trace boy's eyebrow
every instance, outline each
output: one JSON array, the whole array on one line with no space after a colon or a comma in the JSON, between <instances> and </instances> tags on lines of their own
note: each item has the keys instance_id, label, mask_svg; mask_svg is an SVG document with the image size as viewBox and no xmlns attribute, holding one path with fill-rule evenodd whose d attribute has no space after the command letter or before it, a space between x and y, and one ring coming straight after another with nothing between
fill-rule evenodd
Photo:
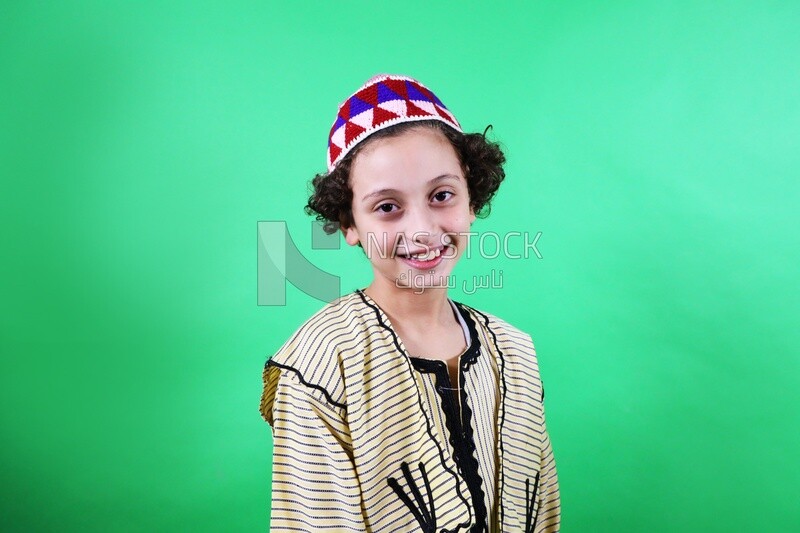
<instances>
[{"instance_id":1,"label":"boy's eyebrow","mask_svg":"<svg viewBox=\"0 0 800 533\"><path fill-rule=\"evenodd\" d=\"M370 198L386 194L391 194L400 192L395 189L388 188L384 188L373 192L366 195L362 198L362 201L366 201ZM447 179L454 179L458 180L458 176L451 174L444 174L431 179L428 183L429 185L434 184Z\"/></svg>"}]
</instances>

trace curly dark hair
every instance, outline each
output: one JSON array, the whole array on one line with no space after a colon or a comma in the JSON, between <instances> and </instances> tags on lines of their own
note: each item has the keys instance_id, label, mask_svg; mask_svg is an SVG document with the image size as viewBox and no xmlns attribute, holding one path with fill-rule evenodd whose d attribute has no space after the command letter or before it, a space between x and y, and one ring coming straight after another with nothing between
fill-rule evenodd
<instances>
[{"instance_id":1,"label":"curly dark hair","mask_svg":"<svg viewBox=\"0 0 800 533\"><path fill-rule=\"evenodd\" d=\"M491 212L490 202L505 177L503 166L505 162L505 156L499 144L488 140L486 134L491 125L482 133L462 133L438 120L425 120L400 123L375 132L357 145L340 161L332 172L317 174L310 184L311 195L304 211L323 223L323 229L328 234L334 233L341 228L348 228L353 224L352 209L352 190L349 184L350 168L355 157L371 141L381 138L399 135L409 129L422 126L437 130L444 134L454 148L465 175L468 186L470 205L478 218L486 218Z\"/></svg>"}]
</instances>

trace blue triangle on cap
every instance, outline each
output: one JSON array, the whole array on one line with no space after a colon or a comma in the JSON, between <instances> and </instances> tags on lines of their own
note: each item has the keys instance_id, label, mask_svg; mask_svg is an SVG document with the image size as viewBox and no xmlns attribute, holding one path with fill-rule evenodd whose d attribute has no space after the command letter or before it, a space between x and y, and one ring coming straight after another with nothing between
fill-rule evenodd
<instances>
[{"instance_id":1,"label":"blue triangle on cap","mask_svg":"<svg viewBox=\"0 0 800 533\"><path fill-rule=\"evenodd\" d=\"M388 101L397 100L402 100L403 98L395 92L382 83L378 83L378 102L381 103Z\"/></svg>"},{"instance_id":2,"label":"blue triangle on cap","mask_svg":"<svg viewBox=\"0 0 800 533\"><path fill-rule=\"evenodd\" d=\"M335 131L339 129L342 125L346 123L344 119L339 116L337 116L337 118L333 127L333 131Z\"/></svg>"},{"instance_id":3,"label":"blue triangle on cap","mask_svg":"<svg viewBox=\"0 0 800 533\"><path fill-rule=\"evenodd\" d=\"M430 101L430 98L420 92L415 88L413 84L406 82L408 96L410 100L415 100Z\"/></svg>"},{"instance_id":4,"label":"blue triangle on cap","mask_svg":"<svg viewBox=\"0 0 800 533\"><path fill-rule=\"evenodd\" d=\"M358 115L363 112L373 108L372 105L362 100L355 96L350 97L350 117L354 117Z\"/></svg>"}]
</instances>

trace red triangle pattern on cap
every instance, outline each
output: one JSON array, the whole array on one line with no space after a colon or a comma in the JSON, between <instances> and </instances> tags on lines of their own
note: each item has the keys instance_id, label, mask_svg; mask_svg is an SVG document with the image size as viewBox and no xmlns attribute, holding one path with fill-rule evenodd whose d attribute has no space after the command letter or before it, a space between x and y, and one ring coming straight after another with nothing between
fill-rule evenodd
<instances>
[{"instance_id":1,"label":"red triangle pattern on cap","mask_svg":"<svg viewBox=\"0 0 800 533\"><path fill-rule=\"evenodd\" d=\"M338 116L345 120L349 120L350 116L350 106L351 102L349 98L348 99L341 107L339 111Z\"/></svg>"},{"instance_id":2,"label":"red triangle pattern on cap","mask_svg":"<svg viewBox=\"0 0 800 533\"><path fill-rule=\"evenodd\" d=\"M352 140L365 131L365 128L362 127L355 123L348 121L345 126L345 146L349 146Z\"/></svg>"},{"instance_id":3,"label":"red triangle pattern on cap","mask_svg":"<svg viewBox=\"0 0 800 533\"><path fill-rule=\"evenodd\" d=\"M342 149L333 143L331 143L329 147L330 151L330 162L335 161L338 157L342 150Z\"/></svg>"},{"instance_id":4,"label":"red triangle pattern on cap","mask_svg":"<svg viewBox=\"0 0 800 533\"><path fill-rule=\"evenodd\" d=\"M373 110L373 121L372 123L373 127L378 126L388 120L394 119L400 116L390 111L384 109L380 107L375 107Z\"/></svg>"},{"instance_id":5,"label":"red triangle pattern on cap","mask_svg":"<svg viewBox=\"0 0 800 533\"><path fill-rule=\"evenodd\" d=\"M376 83L359 91L355 96L372 106L378 106L378 87Z\"/></svg>"},{"instance_id":6,"label":"red triangle pattern on cap","mask_svg":"<svg viewBox=\"0 0 800 533\"><path fill-rule=\"evenodd\" d=\"M453 118L447 114L447 112L437 105L433 105L439 115L445 119L449 122L453 122Z\"/></svg>"},{"instance_id":7,"label":"red triangle pattern on cap","mask_svg":"<svg viewBox=\"0 0 800 533\"><path fill-rule=\"evenodd\" d=\"M401 80L388 79L381 82L394 92L399 95L404 99L408 99L407 89L405 83L405 81Z\"/></svg>"},{"instance_id":8,"label":"red triangle pattern on cap","mask_svg":"<svg viewBox=\"0 0 800 533\"><path fill-rule=\"evenodd\" d=\"M430 116L430 113L414 104L412 101L408 100L406 103L407 107L407 116Z\"/></svg>"}]
</instances>

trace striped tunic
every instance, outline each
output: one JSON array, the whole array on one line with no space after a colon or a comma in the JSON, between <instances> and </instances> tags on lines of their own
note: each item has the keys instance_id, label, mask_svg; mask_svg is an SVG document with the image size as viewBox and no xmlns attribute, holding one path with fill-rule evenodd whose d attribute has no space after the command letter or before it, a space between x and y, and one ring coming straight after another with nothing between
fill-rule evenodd
<instances>
[{"instance_id":1,"label":"striped tunic","mask_svg":"<svg viewBox=\"0 0 800 533\"><path fill-rule=\"evenodd\" d=\"M459 358L459 402L453 393L446 362L409 356L384 311L360 289L327 305L305 322L265 365L260 412L273 430L272 531L479 532L558 532L560 522L560 502L557 473L551 445L546 429L542 388L532 337L494 316L451 301L464 330L468 348Z\"/></svg>"}]
</instances>

